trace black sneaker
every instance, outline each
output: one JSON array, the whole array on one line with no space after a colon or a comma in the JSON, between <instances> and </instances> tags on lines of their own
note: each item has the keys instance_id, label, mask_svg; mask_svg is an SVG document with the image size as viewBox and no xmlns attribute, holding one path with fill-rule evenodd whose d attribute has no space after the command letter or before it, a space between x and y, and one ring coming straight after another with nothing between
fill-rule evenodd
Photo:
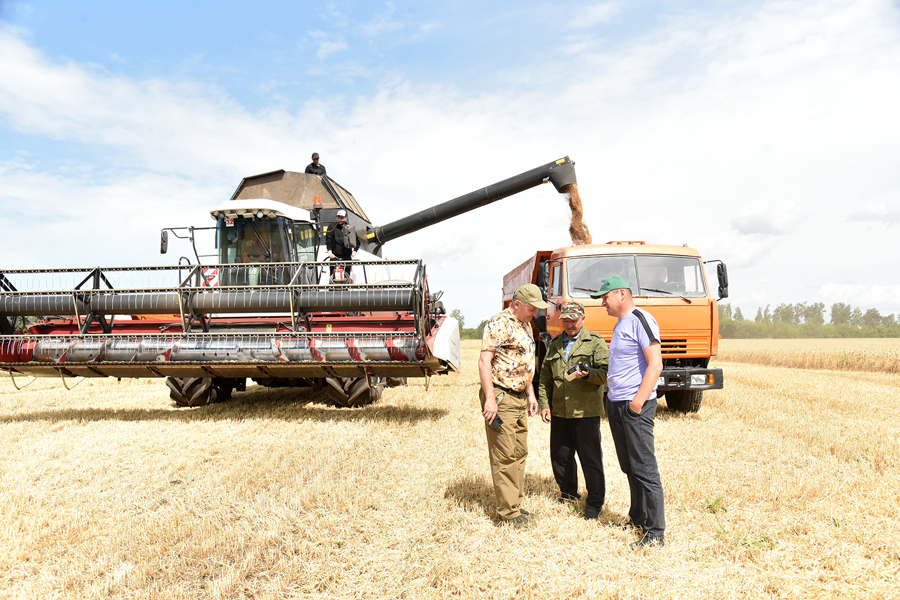
<instances>
[{"instance_id":1,"label":"black sneaker","mask_svg":"<svg viewBox=\"0 0 900 600\"><path fill-rule=\"evenodd\" d=\"M618 524L615 526L623 530L637 530L643 535L644 531L642 527L635 524L629 519Z\"/></svg>"},{"instance_id":2,"label":"black sneaker","mask_svg":"<svg viewBox=\"0 0 900 600\"><path fill-rule=\"evenodd\" d=\"M555 503L560 504L567 504L577 502L581 497L577 495L574 496L566 494L564 494L555 500Z\"/></svg>"},{"instance_id":3,"label":"black sneaker","mask_svg":"<svg viewBox=\"0 0 900 600\"><path fill-rule=\"evenodd\" d=\"M665 546L664 536L652 536L645 534L641 539L635 542L631 543L629 547L633 550L639 550L655 546L660 547Z\"/></svg>"},{"instance_id":4,"label":"black sneaker","mask_svg":"<svg viewBox=\"0 0 900 600\"><path fill-rule=\"evenodd\" d=\"M586 507L584 515L584 519L589 520L595 520L599 519L602 509L599 509L591 507Z\"/></svg>"}]
</instances>

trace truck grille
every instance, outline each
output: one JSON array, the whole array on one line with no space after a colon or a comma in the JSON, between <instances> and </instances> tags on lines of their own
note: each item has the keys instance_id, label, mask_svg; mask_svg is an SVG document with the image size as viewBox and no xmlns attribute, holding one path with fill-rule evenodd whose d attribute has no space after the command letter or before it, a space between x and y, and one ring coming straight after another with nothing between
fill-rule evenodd
<instances>
[{"instance_id":1,"label":"truck grille","mask_svg":"<svg viewBox=\"0 0 900 600\"><path fill-rule=\"evenodd\" d=\"M709 355L709 343L708 332L704 335L693 335L687 332L678 332L682 335L677 334L663 337L661 341L662 358L693 357L703 357Z\"/></svg>"},{"instance_id":2,"label":"truck grille","mask_svg":"<svg viewBox=\"0 0 900 600\"><path fill-rule=\"evenodd\" d=\"M684 355L687 351L687 339L663 339L661 343L663 355Z\"/></svg>"}]
</instances>

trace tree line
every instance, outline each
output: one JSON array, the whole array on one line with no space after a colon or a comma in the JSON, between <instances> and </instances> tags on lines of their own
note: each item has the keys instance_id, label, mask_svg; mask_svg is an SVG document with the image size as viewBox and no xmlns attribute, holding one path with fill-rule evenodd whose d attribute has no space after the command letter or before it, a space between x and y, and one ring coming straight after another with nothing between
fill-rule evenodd
<instances>
[{"instance_id":1,"label":"tree line","mask_svg":"<svg viewBox=\"0 0 900 600\"><path fill-rule=\"evenodd\" d=\"M746 319L739 306L734 308L729 304L719 304L720 333L723 338L827 338L850 337L900 337L900 318L893 314L881 315L877 309L871 308L865 311L842 302L832 304L828 314L830 321L826 324L826 307L824 303L801 303L795 304L780 304L773 309L769 306L758 308L756 316L753 320Z\"/></svg>"},{"instance_id":2,"label":"tree line","mask_svg":"<svg viewBox=\"0 0 900 600\"><path fill-rule=\"evenodd\" d=\"M900 315L891 314L881 315L877 309L871 307L865 311L842 302L834 303L828 311L824 303L801 303L795 304L779 304L773 309L770 305L758 308L755 318L751 320L744 317L740 308L720 303L718 307L720 323L720 335L724 338L854 338L877 337L900 337ZM459 321L461 339L481 339L487 320L481 321L476 328L465 328L465 319L459 309L454 309L450 314ZM829 320L826 324L826 312Z\"/></svg>"},{"instance_id":3,"label":"tree line","mask_svg":"<svg viewBox=\"0 0 900 600\"><path fill-rule=\"evenodd\" d=\"M467 329L465 327L465 318L459 309L455 309L451 311L451 316L457 319L459 327L461 339L482 339L484 330L487 320L484 320L479 323L478 327Z\"/></svg>"}]
</instances>

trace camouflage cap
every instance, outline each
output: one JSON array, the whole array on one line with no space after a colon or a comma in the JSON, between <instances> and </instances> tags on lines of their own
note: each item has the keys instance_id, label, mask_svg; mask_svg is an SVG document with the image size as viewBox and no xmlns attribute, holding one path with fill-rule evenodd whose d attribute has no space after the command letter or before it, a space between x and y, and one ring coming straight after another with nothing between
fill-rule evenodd
<instances>
[{"instance_id":1,"label":"camouflage cap","mask_svg":"<svg viewBox=\"0 0 900 600\"><path fill-rule=\"evenodd\" d=\"M583 305L574 301L572 302L568 302L563 305L561 310L560 317L562 319L577 320L585 316Z\"/></svg>"},{"instance_id":2,"label":"camouflage cap","mask_svg":"<svg viewBox=\"0 0 900 600\"><path fill-rule=\"evenodd\" d=\"M526 284L517 289L514 295L514 299L531 305L539 309L546 309L548 305L543 299L540 289L535 284Z\"/></svg>"}]
</instances>

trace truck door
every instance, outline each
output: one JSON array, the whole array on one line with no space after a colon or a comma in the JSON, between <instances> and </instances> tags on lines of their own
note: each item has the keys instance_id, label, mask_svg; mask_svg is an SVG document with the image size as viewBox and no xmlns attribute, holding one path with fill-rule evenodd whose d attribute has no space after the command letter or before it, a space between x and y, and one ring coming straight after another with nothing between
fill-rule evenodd
<instances>
[{"instance_id":1,"label":"truck door","mask_svg":"<svg viewBox=\"0 0 900 600\"><path fill-rule=\"evenodd\" d=\"M548 301L549 305L547 312L547 331L551 338L557 336L561 331L561 327L559 321L559 304L563 304L563 291L562 266L561 262L554 261L549 263L550 267L550 275Z\"/></svg>"}]
</instances>

